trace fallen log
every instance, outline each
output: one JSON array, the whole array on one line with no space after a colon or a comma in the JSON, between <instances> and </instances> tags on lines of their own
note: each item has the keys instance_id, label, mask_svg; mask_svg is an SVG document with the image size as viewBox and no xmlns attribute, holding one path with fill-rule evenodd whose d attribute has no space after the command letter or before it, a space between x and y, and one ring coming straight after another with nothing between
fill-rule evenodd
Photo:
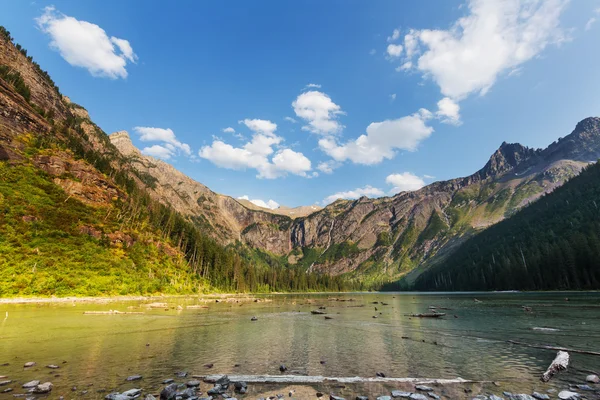
<instances>
[{"instance_id":1,"label":"fallen log","mask_svg":"<svg viewBox=\"0 0 600 400\"><path fill-rule=\"evenodd\" d=\"M559 372L567 369L569 362L569 354L564 351L558 351L557 355L541 378L542 382L548 382L555 374Z\"/></svg>"},{"instance_id":2,"label":"fallen log","mask_svg":"<svg viewBox=\"0 0 600 400\"><path fill-rule=\"evenodd\" d=\"M545 345L539 345L526 343L513 340L509 340L506 342L513 344L520 345L528 347L549 350L562 351L575 353L591 355L600 356L600 352L597 352L585 350L572 349L568 348L551 346Z\"/></svg>"},{"instance_id":3,"label":"fallen log","mask_svg":"<svg viewBox=\"0 0 600 400\"><path fill-rule=\"evenodd\" d=\"M363 377L335 377L313 376L287 375L228 375L229 380L234 383L237 382L256 383L279 384L312 384L333 382L340 383L367 383L373 382L386 383L384 382L397 383L432 384L451 384L474 383L483 383L487 381L476 381L468 380L458 377L454 379L413 378L374 377L365 378ZM193 376L196 378L202 379L208 383L214 383L224 375L207 375L205 376Z\"/></svg>"},{"instance_id":4,"label":"fallen log","mask_svg":"<svg viewBox=\"0 0 600 400\"><path fill-rule=\"evenodd\" d=\"M431 313L426 313L408 314L404 315L407 316L419 318L437 318L442 317L446 315L446 313L442 313L435 312Z\"/></svg>"}]
</instances>

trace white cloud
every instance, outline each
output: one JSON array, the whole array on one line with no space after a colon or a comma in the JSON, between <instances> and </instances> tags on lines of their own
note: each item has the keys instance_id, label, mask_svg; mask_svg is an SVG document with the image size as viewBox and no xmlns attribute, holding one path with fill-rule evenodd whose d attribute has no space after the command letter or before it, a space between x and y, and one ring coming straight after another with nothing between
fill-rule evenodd
<instances>
[{"instance_id":1,"label":"white cloud","mask_svg":"<svg viewBox=\"0 0 600 400\"><path fill-rule=\"evenodd\" d=\"M306 85L305 89L308 88L314 88L318 89L321 88L321 85L319 84L310 83Z\"/></svg>"},{"instance_id":2,"label":"white cloud","mask_svg":"<svg viewBox=\"0 0 600 400\"><path fill-rule=\"evenodd\" d=\"M288 149L280 149L275 151L274 147L279 145L284 139L274 133L277 127L275 123L267 120L253 119L246 119L239 122L245 125L254 132L252 139L241 147L234 147L219 139L215 139L210 146L203 146L199 152L199 156L210 161L219 167L237 170L254 169L258 171L257 178L273 179L284 176L288 173L306 177L311 177L308 173L311 169L311 161L301 153Z\"/></svg>"},{"instance_id":3,"label":"white cloud","mask_svg":"<svg viewBox=\"0 0 600 400\"><path fill-rule=\"evenodd\" d=\"M510 71L537 56L550 44L559 44L566 39L560 27L559 18L569 0L468 0L469 13L455 22L449 30L412 30L405 38L407 58L404 63L411 61L415 68L438 84L443 95L459 101L472 93L485 94L493 85L500 74ZM416 62L410 58L419 53Z\"/></svg>"},{"instance_id":4,"label":"white cloud","mask_svg":"<svg viewBox=\"0 0 600 400\"><path fill-rule=\"evenodd\" d=\"M310 91L300 94L292 104L294 110L296 115L309 123L301 129L315 133L327 135L339 133L343 128L337 119L337 116L343 113L340 106L334 103L328 95L319 91Z\"/></svg>"},{"instance_id":5,"label":"white cloud","mask_svg":"<svg viewBox=\"0 0 600 400\"><path fill-rule=\"evenodd\" d=\"M274 210L280 207L278 203L271 199L266 202L262 200L258 199L250 199L249 196L245 195L237 198L242 200L246 200L260 207Z\"/></svg>"},{"instance_id":6,"label":"white cloud","mask_svg":"<svg viewBox=\"0 0 600 400\"><path fill-rule=\"evenodd\" d=\"M371 56L376 54L376 49L372 49L369 51L369 55L371 55Z\"/></svg>"},{"instance_id":7,"label":"white cloud","mask_svg":"<svg viewBox=\"0 0 600 400\"><path fill-rule=\"evenodd\" d=\"M373 197L378 197L386 195L383 190L367 185L365 187L343 192L339 192L331 195L325 198L322 203L325 205L333 202L339 199L356 199L362 196Z\"/></svg>"},{"instance_id":8,"label":"white cloud","mask_svg":"<svg viewBox=\"0 0 600 400\"><path fill-rule=\"evenodd\" d=\"M461 125L460 116L460 106L454 101L450 97L445 97L437 102L438 110L435 115L444 123L455 125Z\"/></svg>"},{"instance_id":9,"label":"white cloud","mask_svg":"<svg viewBox=\"0 0 600 400\"><path fill-rule=\"evenodd\" d=\"M394 187L389 192L393 194L401 192L418 190L426 185L423 179L409 172L405 172L403 173L393 174L386 176L386 183Z\"/></svg>"},{"instance_id":10,"label":"white cloud","mask_svg":"<svg viewBox=\"0 0 600 400\"><path fill-rule=\"evenodd\" d=\"M158 158L160 159L167 160L174 156L175 153L170 149L164 146L158 145L154 145L152 146L143 148L141 151L143 154Z\"/></svg>"},{"instance_id":11,"label":"white cloud","mask_svg":"<svg viewBox=\"0 0 600 400\"><path fill-rule=\"evenodd\" d=\"M44 14L35 19L41 31L49 35L51 39L50 45L59 52L68 63L73 66L86 68L95 77L106 77L114 79L121 78L126 78L128 74L126 68L127 62L136 63L137 57L130 44L127 40L114 37L109 37L103 29L97 25L86 21L81 21L58 12L51 6L44 8Z\"/></svg>"},{"instance_id":12,"label":"white cloud","mask_svg":"<svg viewBox=\"0 0 600 400\"><path fill-rule=\"evenodd\" d=\"M585 26L585 30L587 31L590 30L593 25L596 21L596 19L595 17L591 17L587 22Z\"/></svg>"},{"instance_id":13,"label":"white cloud","mask_svg":"<svg viewBox=\"0 0 600 400\"><path fill-rule=\"evenodd\" d=\"M398 29L394 29L392 35L387 38L387 41L390 42L397 40L400 36L400 30Z\"/></svg>"},{"instance_id":14,"label":"white cloud","mask_svg":"<svg viewBox=\"0 0 600 400\"><path fill-rule=\"evenodd\" d=\"M284 120L289 122L292 123L297 123L297 119L296 121L294 118L287 116L284 119Z\"/></svg>"},{"instance_id":15,"label":"white cloud","mask_svg":"<svg viewBox=\"0 0 600 400\"><path fill-rule=\"evenodd\" d=\"M158 128L154 127L133 127L134 131L140 135L140 140L146 142L162 142L162 145L155 145L143 149L142 153L164 159L168 159L181 152L188 156L192 155L191 149L188 144L180 142L176 137L174 133L171 129Z\"/></svg>"},{"instance_id":16,"label":"white cloud","mask_svg":"<svg viewBox=\"0 0 600 400\"><path fill-rule=\"evenodd\" d=\"M393 102L393 100L394 102L397 96L394 92L393 94L392 94L389 96L391 101Z\"/></svg>"},{"instance_id":17,"label":"white cloud","mask_svg":"<svg viewBox=\"0 0 600 400\"><path fill-rule=\"evenodd\" d=\"M401 53L402 53L403 47L402 45L390 44L389 43L386 50L388 55L395 58L400 57Z\"/></svg>"},{"instance_id":18,"label":"white cloud","mask_svg":"<svg viewBox=\"0 0 600 400\"><path fill-rule=\"evenodd\" d=\"M225 133L235 133L235 129L231 127L228 127L221 130Z\"/></svg>"},{"instance_id":19,"label":"white cloud","mask_svg":"<svg viewBox=\"0 0 600 400\"><path fill-rule=\"evenodd\" d=\"M329 174L333 173L334 170L340 166L342 164L334 160L330 160L328 161L321 162L317 165L317 169L324 173Z\"/></svg>"},{"instance_id":20,"label":"white cloud","mask_svg":"<svg viewBox=\"0 0 600 400\"><path fill-rule=\"evenodd\" d=\"M342 162L348 160L358 164L370 165L379 163L385 159L390 159L394 157L397 149L402 149L415 152L419 143L431 135L434 129L426 125L425 121L431 117L429 110L421 109L419 113L392 120L386 120L382 122L373 122L366 128L366 134L359 136L356 140L352 140L340 145L334 137L327 137L319 140L319 147L336 161Z\"/></svg>"},{"instance_id":21,"label":"white cloud","mask_svg":"<svg viewBox=\"0 0 600 400\"><path fill-rule=\"evenodd\" d=\"M277 129L277 125L269 120L255 119L245 119L239 122L240 124L244 124L251 130L257 133L272 134Z\"/></svg>"},{"instance_id":22,"label":"white cloud","mask_svg":"<svg viewBox=\"0 0 600 400\"><path fill-rule=\"evenodd\" d=\"M423 178L428 179L435 179L435 176L427 175L428 174L424 175L423 174Z\"/></svg>"}]
</instances>

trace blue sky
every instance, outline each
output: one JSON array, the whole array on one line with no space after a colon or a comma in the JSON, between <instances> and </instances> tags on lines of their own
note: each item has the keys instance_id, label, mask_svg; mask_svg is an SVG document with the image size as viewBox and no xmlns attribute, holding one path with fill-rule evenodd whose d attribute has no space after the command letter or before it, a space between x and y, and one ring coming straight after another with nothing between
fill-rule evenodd
<instances>
[{"instance_id":1,"label":"blue sky","mask_svg":"<svg viewBox=\"0 0 600 400\"><path fill-rule=\"evenodd\" d=\"M294 2L270 1L142 2L98 1L4 2L0 22L51 75L64 94L88 109L94 121L108 133L127 129L137 147L165 159L190 176L223 194L292 206L327 203L338 197L379 196L416 188L434 181L468 175L480 169L503 140L540 148L569 133L581 118L600 115L600 0L490 0L401 2L397 1L308 1Z\"/></svg>"}]
</instances>

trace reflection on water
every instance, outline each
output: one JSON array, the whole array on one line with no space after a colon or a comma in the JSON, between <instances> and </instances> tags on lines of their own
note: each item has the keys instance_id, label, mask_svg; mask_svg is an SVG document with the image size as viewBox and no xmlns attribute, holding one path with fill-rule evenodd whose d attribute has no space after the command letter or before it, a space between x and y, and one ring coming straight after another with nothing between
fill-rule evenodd
<instances>
[{"instance_id":1,"label":"reflection on water","mask_svg":"<svg viewBox=\"0 0 600 400\"><path fill-rule=\"evenodd\" d=\"M102 397L95 390L103 388L109 390L133 387L124 383L125 376L136 374L144 375L144 388L158 388L162 379L172 376L175 371L186 370L193 374L219 373L254 374L279 374L279 364L286 364L291 373L308 375L372 377L379 370L392 377L462 378L508 382L509 387L529 392L549 387L539 382L539 377L554 357L555 352L509 344L508 340L598 351L600 347L600 293L556 293L436 294L388 293L382 294L342 294L334 297L353 301L330 301L327 295L274 295L271 302L249 303L209 303L208 309L185 309L186 305L198 304L195 298L174 298L165 300L175 309L148 309L140 302L97 304L54 304L0 305L0 316L8 312L8 318L0 322L0 365L0 374L21 382L35 379L53 381L56 394L93 384L88 398ZM573 353L571 368L549 384L564 388L568 382L580 383L588 370L599 369L600 357ZM405 314L426 312L431 305L448 314L444 319L410 318ZM142 315L83 315L84 310L144 311ZM309 313L323 305L333 320ZM21 366L28 361L37 361L36 368L25 371ZM56 363L61 369L51 371L43 366ZM532 312L523 311L523 305L532 306ZM259 318L255 323L250 320L253 315ZM557 330L539 330L534 328L553 328ZM211 370L204 364L215 364ZM389 305L374 304L383 301Z\"/></svg>"}]
</instances>

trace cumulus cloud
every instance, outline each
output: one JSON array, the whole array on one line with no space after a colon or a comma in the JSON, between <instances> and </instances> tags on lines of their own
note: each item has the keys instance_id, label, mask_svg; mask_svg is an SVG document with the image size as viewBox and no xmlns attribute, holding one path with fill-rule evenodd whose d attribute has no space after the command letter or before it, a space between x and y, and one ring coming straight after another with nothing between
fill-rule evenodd
<instances>
[{"instance_id":1,"label":"cumulus cloud","mask_svg":"<svg viewBox=\"0 0 600 400\"><path fill-rule=\"evenodd\" d=\"M292 106L297 117L302 119L308 123L304 126L301 129L319 134L328 135L339 133L343 127L336 118L343 113L340 106L334 103L329 96L322 92L318 91L308 91L301 94L293 101Z\"/></svg>"},{"instance_id":2,"label":"cumulus cloud","mask_svg":"<svg viewBox=\"0 0 600 400\"><path fill-rule=\"evenodd\" d=\"M342 164L334 160L330 160L328 161L320 162L317 166L318 170L324 173L329 174L333 173L334 170L340 166Z\"/></svg>"},{"instance_id":3,"label":"cumulus cloud","mask_svg":"<svg viewBox=\"0 0 600 400\"><path fill-rule=\"evenodd\" d=\"M257 206L264 208L271 209L273 210L279 208L280 206L278 203L271 199L266 202L260 199L250 199L249 196L245 195L237 198L242 200L246 200L252 203Z\"/></svg>"},{"instance_id":4,"label":"cumulus cloud","mask_svg":"<svg viewBox=\"0 0 600 400\"><path fill-rule=\"evenodd\" d=\"M386 50L388 55L395 58L400 57L400 56L402 53L403 47L402 45L390 44L389 43Z\"/></svg>"},{"instance_id":5,"label":"cumulus cloud","mask_svg":"<svg viewBox=\"0 0 600 400\"><path fill-rule=\"evenodd\" d=\"M292 123L297 123L297 122L294 118L287 116L284 119L284 120L289 122Z\"/></svg>"},{"instance_id":6,"label":"cumulus cloud","mask_svg":"<svg viewBox=\"0 0 600 400\"><path fill-rule=\"evenodd\" d=\"M235 129L231 127L228 127L221 130L225 133L233 133L231 134L235 133Z\"/></svg>"},{"instance_id":7,"label":"cumulus cloud","mask_svg":"<svg viewBox=\"0 0 600 400\"><path fill-rule=\"evenodd\" d=\"M325 198L322 203L325 205L333 202L339 199L356 199L363 196L372 197L378 197L386 195L383 190L368 185L364 187L343 192L339 192L331 195Z\"/></svg>"},{"instance_id":8,"label":"cumulus cloud","mask_svg":"<svg viewBox=\"0 0 600 400\"><path fill-rule=\"evenodd\" d=\"M235 147L219 139L215 139L210 146L203 146L199 152L199 156L210 161L219 167L237 170L256 169L258 178L272 179L287 175L289 173L305 177L311 177L308 173L311 169L311 161L301 153L286 148L275 150L275 147L281 144L283 138L275 134L278 125L270 121L258 119L246 119L239 122L253 131L252 139L240 147Z\"/></svg>"},{"instance_id":9,"label":"cumulus cloud","mask_svg":"<svg viewBox=\"0 0 600 400\"><path fill-rule=\"evenodd\" d=\"M485 94L495 83L499 75L509 72L540 54L548 45L560 43L567 39L561 29L559 18L569 0L468 0L468 14L458 20L447 30L412 30L405 37L406 58L403 65L409 62L411 67L416 69L437 83L443 95L454 100L461 100L473 93Z\"/></svg>"},{"instance_id":10,"label":"cumulus cloud","mask_svg":"<svg viewBox=\"0 0 600 400\"><path fill-rule=\"evenodd\" d=\"M436 116L441 119L441 122L454 125L461 125L460 116L460 106L454 101L450 97L445 97L437 103L438 109Z\"/></svg>"},{"instance_id":11,"label":"cumulus cloud","mask_svg":"<svg viewBox=\"0 0 600 400\"><path fill-rule=\"evenodd\" d=\"M50 46L59 52L62 57L72 66L85 68L95 77L106 77L114 79L126 78L128 74L126 68L127 62L136 63L137 57L130 44L127 40L115 37L109 37L103 29L97 25L86 21L81 21L58 12L54 7L49 6L44 9L44 13L36 19L37 24L41 31L49 35L51 39Z\"/></svg>"},{"instance_id":12,"label":"cumulus cloud","mask_svg":"<svg viewBox=\"0 0 600 400\"><path fill-rule=\"evenodd\" d=\"M314 88L318 89L321 88L321 85L319 84L310 83L306 85L305 89L308 88Z\"/></svg>"},{"instance_id":13,"label":"cumulus cloud","mask_svg":"<svg viewBox=\"0 0 600 400\"><path fill-rule=\"evenodd\" d=\"M371 123L366 129L366 133L353 140L341 144L332 136L319 140L319 147L336 161L341 162L348 160L358 164L372 165L394 157L398 149L412 151L416 150L420 142L430 136L433 131L432 127L426 125L426 120L432 116L428 110L423 109L418 113L392 120Z\"/></svg>"},{"instance_id":14,"label":"cumulus cloud","mask_svg":"<svg viewBox=\"0 0 600 400\"><path fill-rule=\"evenodd\" d=\"M387 41L390 42L397 40L400 36L400 30L398 29L394 29L392 35L387 38Z\"/></svg>"},{"instance_id":15,"label":"cumulus cloud","mask_svg":"<svg viewBox=\"0 0 600 400\"><path fill-rule=\"evenodd\" d=\"M399 192L412 191L417 190L426 185L423 179L409 172L402 172L404 173L391 174L386 177L386 183L392 186L390 193L394 194Z\"/></svg>"},{"instance_id":16,"label":"cumulus cloud","mask_svg":"<svg viewBox=\"0 0 600 400\"><path fill-rule=\"evenodd\" d=\"M143 149L142 153L166 160L171 158L181 152L188 156L192 155L190 146L177 140L175 133L170 129L151 127L138 127L133 128L135 132L139 134L141 141L148 142L162 142L162 145L154 145Z\"/></svg>"}]
</instances>

